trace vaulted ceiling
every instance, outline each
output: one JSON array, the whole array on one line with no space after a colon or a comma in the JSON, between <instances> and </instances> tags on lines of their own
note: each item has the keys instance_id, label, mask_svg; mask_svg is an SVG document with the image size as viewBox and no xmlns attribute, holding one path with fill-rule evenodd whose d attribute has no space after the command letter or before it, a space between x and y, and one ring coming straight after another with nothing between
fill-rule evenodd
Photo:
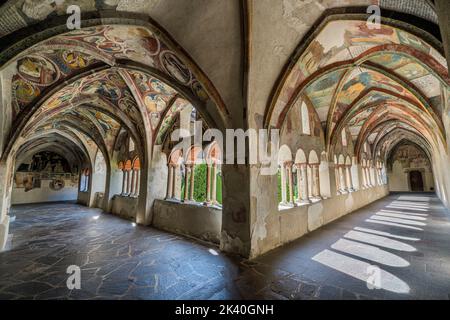
<instances>
[{"instance_id":1,"label":"vaulted ceiling","mask_svg":"<svg viewBox=\"0 0 450 320\"><path fill-rule=\"evenodd\" d=\"M215 80L214 84L184 49L157 23L151 19L153 14L164 20L161 14L178 10L186 16L185 7L171 0L163 1L84 0L77 2L82 12L82 29L68 31L66 24L67 1L11 0L0 8L0 70L4 96L11 95L10 108L4 110L9 136L4 150L17 152L34 139L47 135L85 147L84 152L92 158L97 149L110 156L120 130L127 130L139 146L154 143L162 144L180 111L193 105L211 127L226 128L230 121L230 110L237 107L221 100L228 95L217 91L219 81L233 83L232 70L226 78L223 71L239 69L239 64L218 60L202 66L210 71L208 75ZM292 106L305 102L316 112L324 130L326 143L330 156L342 130L347 130L352 137L356 155L360 156L364 145L370 145L372 155L384 157L395 142L406 137L425 147L444 141L442 117L443 92L449 90L450 81L441 43L436 36L414 26L384 17L380 28L372 29L366 24L367 15L351 11L322 17L300 42L283 70L268 102L263 122L266 127L280 127ZM434 25L438 20L431 1L357 0L354 5L367 5L377 2L383 8L416 15ZM276 23L290 25L297 21L296 6L304 8L309 4L288 0L282 0L284 20ZM164 26L184 38L192 39L183 30L188 26L181 24ZM353 5L345 1L326 1L320 9ZM199 57L216 54L211 46L192 51ZM199 8L207 9L202 1L193 1L191 13L202 12ZM238 49L228 50L230 57L245 55ZM213 29L220 20L207 22ZM232 96L241 96L241 92L230 90ZM223 28L217 28L227 39ZM202 20L194 14L192 20ZM248 85L259 87L259 83Z\"/></svg>"},{"instance_id":2,"label":"vaulted ceiling","mask_svg":"<svg viewBox=\"0 0 450 320\"><path fill-rule=\"evenodd\" d=\"M278 128L284 121L289 110L296 104L305 103L314 108L325 132L328 151L333 152L333 147L340 139L342 130L348 130L353 139L356 155L361 156L361 148L366 142L371 147L372 155L385 159L386 154L386 144L401 140L403 132L409 132L414 140L423 140L431 144L445 141L442 119L443 90L449 90L450 80L445 59L442 50L435 38L423 31L398 25L386 18L378 28L373 28L356 15L342 15L338 18L325 19L305 43L300 45L287 67L267 109L265 124ZM374 148L384 136L390 136L383 148Z\"/></svg>"},{"instance_id":3,"label":"vaulted ceiling","mask_svg":"<svg viewBox=\"0 0 450 320\"><path fill-rule=\"evenodd\" d=\"M108 160L112 155L117 137L121 129L125 129L139 146L149 145L155 141L161 143L180 111L185 107L195 104L201 111L212 106L216 106L219 119L208 118L212 125L220 126L221 116L225 117L227 111L220 102L214 100L196 77L202 74L195 67L187 67L191 62L170 39L164 40L164 36L150 26L110 24L88 27L50 37L44 34L44 39L21 51L21 46L16 44L4 51L1 57L5 62L2 67L11 83L11 108L5 111L11 122L10 149L16 142L15 151L25 141L31 141L45 133L56 138L58 134L54 130L69 133L62 142L69 142L68 147L73 141L73 130L84 136L84 140L93 142L86 148L99 149ZM87 150L91 157L95 156L95 152Z\"/></svg>"}]
</instances>

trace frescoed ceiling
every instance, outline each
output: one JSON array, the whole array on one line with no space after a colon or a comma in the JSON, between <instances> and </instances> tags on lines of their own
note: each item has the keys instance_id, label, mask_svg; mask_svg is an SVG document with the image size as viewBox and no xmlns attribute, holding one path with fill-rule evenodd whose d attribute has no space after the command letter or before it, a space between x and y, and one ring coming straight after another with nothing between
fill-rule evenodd
<instances>
[{"instance_id":1,"label":"frescoed ceiling","mask_svg":"<svg viewBox=\"0 0 450 320\"><path fill-rule=\"evenodd\" d=\"M126 129L140 146L144 145L144 140L151 136L152 142L160 141L181 109L195 102L200 109L206 105L217 107L225 119L226 112L223 106L214 102L183 59L187 59L169 44L164 41L162 36L145 27L130 25L101 25L79 29L48 38L20 52L12 59L0 66L0 72L8 68L14 71L9 76L11 80L11 128L20 128L20 139L29 139L44 128L73 128L90 137L84 141L90 141L111 154L118 134L121 129ZM95 1L96 6L107 3L117 5L119 1L105 1ZM56 14L60 8L52 5L54 9L51 14ZM80 6L89 6L85 0ZM25 8L28 1L22 2Z\"/></svg>"},{"instance_id":2,"label":"frescoed ceiling","mask_svg":"<svg viewBox=\"0 0 450 320\"><path fill-rule=\"evenodd\" d=\"M399 123L432 143L445 140L443 133L442 112L442 91L450 87L450 81L446 61L441 52L430 43L436 43L429 34L418 35L417 30L413 33L394 25L382 24L377 28L369 28L366 21L340 18L339 20L324 21L317 32L292 57L267 109L265 120L267 126L280 127L285 122L290 109L303 99L308 100L315 108L325 131L328 150L333 152L333 147L339 140L340 134L344 128L349 130L355 145L355 154L360 154L362 146L366 143L372 148L379 140L379 136L388 133L382 129L389 123Z\"/></svg>"}]
</instances>

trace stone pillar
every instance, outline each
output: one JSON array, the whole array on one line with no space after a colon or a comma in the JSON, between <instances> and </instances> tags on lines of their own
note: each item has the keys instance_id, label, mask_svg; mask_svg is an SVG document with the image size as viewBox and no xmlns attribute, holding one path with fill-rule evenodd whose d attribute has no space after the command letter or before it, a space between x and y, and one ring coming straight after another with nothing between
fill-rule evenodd
<instances>
[{"instance_id":1,"label":"stone pillar","mask_svg":"<svg viewBox=\"0 0 450 320\"><path fill-rule=\"evenodd\" d=\"M212 168L212 174L211 172L212 177L212 181L211 196L211 202L214 204L218 203L217 202L216 198L217 194L217 164L215 163L213 163Z\"/></svg>"},{"instance_id":2,"label":"stone pillar","mask_svg":"<svg viewBox=\"0 0 450 320\"><path fill-rule=\"evenodd\" d=\"M122 189L121 194L122 196L125 195L126 183L126 171L122 169Z\"/></svg>"},{"instance_id":3,"label":"stone pillar","mask_svg":"<svg viewBox=\"0 0 450 320\"><path fill-rule=\"evenodd\" d=\"M302 203L310 203L310 201L308 195L308 185L307 168L307 164L305 163L300 165L301 169L301 197Z\"/></svg>"},{"instance_id":4,"label":"stone pillar","mask_svg":"<svg viewBox=\"0 0 450 320\"><path fill-rule=\"evenodd\" d=\"M240 164L222 164L223 189L222 226L220 244L220 249L223 251L238 254L249 258L252 254L251 250L252 246L252 235L254 228L254 220L256 216L256 208L252 208L250 200L252 196L250 187L252 176L250 170L253 169L253 176L255 180L259 170L248 165ZM212 176L215 177L214 173Z\"/></svg>"},{"instance_id":5,"label":"stone pillar","mask_svg":"<svg viewBox=\"0 0 450 320\"><path fill-rule=\"evenodd\" d=\"M319 168L319 164L314 164L312 165L313 181L313 195L314 197L319 199L321 198L320 191L320 183Z\"/></svg>"},{"instance_id":6,"label":"stone pillar","mask_svg":"<svg viewBox=\"0 0 450 320\"><path fill-rule=\"evenodd\" d=\"M354 191L352 178L351 171L351 167L350 165L346 165L345 168L347 183L349 193Z\"/></svg>"},{"instance_id":7,"label":"stone pillar","mask_svg":"<svg viewBox=\"0 0 450 320\"><path fill-rule=\"evenodd\" d=\"M284 164L285 163L281 164L280 175L281 173L281 192L282 198L281 202L282 204L286 204L287 203L287 199L286 180L286 169Z\"/></svg>"},{"instance_id":8,"label":"stone pillar","mask_svg":"<svg viewBox=\"0 0 450 320\"><path fill-rule=\"evenodd\" d=\"M182 179L181 170L181 165L177 164L174 169L173 175L174 173L174 177L173 184L174 182L173 191L173 197L178 200L181 200L182 197L181 192Z\"/></svg>"},{"instance_id":9,"label":"stone pillar","mask_svg":"<svg viewBox=\"0 0 450 320\"><path fill-rule=\"evenodd\" d=\"M195 165L191 165L190 172L190 177L189 194L189 199L190 201L194 201L194 183Z\"/></svg>"},{"instance_id":10,"label":"stone pillar","mask_svg":"<svg viewBox=\"0 0 450 320\"><path fill-rule=\"evenodd\" d=\"M9 213L10 204L11 200L11 196L13 181L13 165L10 160L5 162L0 162L0 250L4 249L8 238L10 218Z\"/></svg>"},{"instance_id":11,"label":"stone pillar","mask_svg":"<svg viewBox=\"0 0 450 320\"><path fill-rule=\"evenodd\" d=\"M168 166L168 173L167 188L166 199L172 199L173 197L173 181L173 166L174 165L170 164Z\"/></svg>"},{"instance_id":12,"label":"stone pillar","mask_svg":"<svg viewBox=\"0 0 450 320\"><path fill-rule=\"evenodd\" d=\"M141 172L139 168L137 171L136 169L136 176L135 191L134 196L137 197L139 196L140 192L140 178Z\"/></svg>"},{"instance_id":13,"label":"stone pillar","mask_svg":"<svg viewBox=\"0 0 450 320\"><path fill-rule=\"evenodd\" d=\"M301 164L295 164L296 168L296 174L297 186L298 192L296 201L297 203L301 203L302 202L302 198L301 193L303 189L302 186L301 169Z\"/></svg>"},{"instance_id":14,"label":"stone pillar","mask_svg":"<svg viewBox=\"0 0 450 320\"><path fill-rule=\"evenodd\" d=\"M187 165L185 165L185 170L184 185L184 189L183 202L187 201L188 200L189 192L189 181L188 177L190 169L191 168Z\"/></svg>"},{"instance_id":15,"label":"stone pillar","mask_svg":"<svg viewBox=\"0 0 450 320\"><path fill-rule=\"evenodd\" d=\"M307 171L308 189L308 197L309 199L313 198L313 177L311 164L310 166L308 163L307 167Z\"/></svg>"},{"instance_id":16,"label":"stone pillar","mask_svg":"<svg viewBox=\"0 0 450 320\"><path fill-rule=\"evenodd\" d=\"M207 163L207 169L206 186L206 198L205 205L211 203L211 165Z\"/></svg>"},{"instance_id":17,"label":"stone pillar","mask_svg":"<svg viewBox=\"0 0 450 320\"><path fill-rule=\"evenodd\" d=\"M126 196L128 195L129 185L129 171L127 170L125 170L125 190L123 195Z\"/></svg>"},{"instance_id":18,"label":"stone pillar","mask_svg":"<svg viewBox=\"0 0 450 320\"><path fill-rule=\"evenodd\" d=\"M130 196L134 196L135 190L135 179L136 173L135 169L131 169L131 182L129 194Z\"/></svg>"},{"instance_id":19,"label":"stone pillar","mask_svg":"<svg viewBox=\"0 0 450 320\"><path fill-rule=\"evenodd\" d=\"M291 162L287 162L286 165L286 171L288 176L289 194L289 201L287 201L291 204L294 204L294 199L293 182L292 167L293 163Z\"/></svg>"},{"instance_id":20,"label":"stone pillar","mask_svg":"<svg viewBox=\"0 0 450 320\"><path fill-rule=\"evenodd\" d=\"M339 175L340 181L341 193L347 193L348 191L346 183L345 175L344 170L344 165L339 165Z\"/></svg>"},{"instance_id":21,"label":"stone pillar","mask_svg":"<svg viewBox=\"0 0 450 320\"><path fill-rule=\"evenodd\" d=\"M339 171L339 165L335 164L335 177L337 193L340 194L341 192L340 174Z\"/></svg>"},{"instance_id":22,"label":"stone pillar","mask_svg":"<svg viewBox=\"0 0 450 320\"><path fill-rule=\"evenodd\" d=\"M370 184L368 174L368 168L366 167L363 168L364 176L364 180L365 188L369 188L370 186Z\"/></svg>"}]
</instances>

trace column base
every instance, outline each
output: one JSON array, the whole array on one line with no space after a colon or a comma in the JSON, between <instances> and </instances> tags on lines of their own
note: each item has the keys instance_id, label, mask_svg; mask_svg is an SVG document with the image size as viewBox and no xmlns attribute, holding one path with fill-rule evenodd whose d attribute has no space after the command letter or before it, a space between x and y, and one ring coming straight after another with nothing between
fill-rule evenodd
<instances>
[{"instance_id":1,"label":"column base","mask_svg":"<svg viewBox=\"0 0 450 320\"><path fill-rule=\"evenodd\" d=\"M280 202L279 205L289 207L294 207L295 205L295 203L289 202Z\"/></svg>"}]
</instances>

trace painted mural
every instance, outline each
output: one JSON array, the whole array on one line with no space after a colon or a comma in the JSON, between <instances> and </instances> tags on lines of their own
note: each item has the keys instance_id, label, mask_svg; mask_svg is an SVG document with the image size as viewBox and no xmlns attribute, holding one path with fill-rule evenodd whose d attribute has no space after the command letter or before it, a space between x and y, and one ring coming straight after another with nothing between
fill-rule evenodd
<instances>
[{"instance_id":1,"label":"painted mural","mask_svg":"<svg viewBox=\"0 0 450 320\"><path fill-rule=\"evenodd\" d=\"M73 74L76 70L84 68L97 61L93 58L78 51L72 51L59 49L57 50L49 50L31 55L27 55L17 61L17 72L12 78L13 114L13 119L29 104L39 96L45 89L53 84L60 79L68 77Z\"/></svg>"},{"instance_id":2,"label":"painted mural","mask_svg":"<svg viewBox=\"0 0 450 320\"><path fill-rule=\"evenodd\" d=\"M328 110L337 87L342 76L345 71L343 70L340 70L327 74L321 77L314 82L305 89L305 93L308 97L319 115L320 120L323 122L327 120Z\"/></svg>"},{"instance_id":3,"label":"painted mural","mask_svg":"<svg viewBox=\"0 0 450 320\"><path fill-rule=\"evenodd\" d=\"M175 100L175 101L165 115L164 119L161 122L159 129L157 133L156 144L162 144L168 133L174 124L175 121L181 110L187 107L193 107L190 103L184 99L179 98Z\"/></svg>"},{"instance_id":4,"label":"painted mural","mask_svg":"<svg viewBox=\"0 0 450 320\"><path fill-rule=\"evenodd\" d=\"M394 73L415 85L427 98L439 93L440 84L437 75L448 82L448 72L445 60L436 50L423 40L405 31L384 24L378 29L369 29L365 21L343 20L329 21L314 39L309 44L289 71L278 94L275 98L269 119L272 125L279 125L285 119L287 104L293 101L293 95L298 87L304 84L308 77L322 69L326 74L306 86L303 92L307 94L316 108L322 120L328 117L327 105L333 107L332 121L329 125L328 132L332 132L336 124L352 102L364 91L374 87L393 91L397 94L418 101L405 87L379 72L364 68L365 62L380 66L389 72ZM348 67L340 68L348 72L344 73L340 70L325 72L332 63L351 61ZM384 49L379 55L375 51L387 44L399 45L406 49L402 52L391 51ZM416 51L427 58L420 62L411 54ZM337 88L337 100L334 106L331 102L334 89ZM361 59L358 67L354 68L354 59ZM339 81L343 81L342 88L336 86ZM425 65L437 66L434 70Z\"/></svg>"},{"instance_id":5,"label":"painted mural","mask_svg":"<svg viewBox=\"0 0 450 320\"><path fill-rule=\"evenodd\" d=\"M68 85L53 95L33 116L29 128L45 119L62 112L66 114L72 113L74 116L78 111L72 110L76 105L90 104L102 107L114 114L114 106L123 111L132 120L139 124L140 115L135 101L128 87L120 76L116 73L110 70L106 70L77 80L71 84ZM112 130L118 131L118 123L111 118L100 112L86 113L86 117L96 121L105 133Z\"/></svg>"},{"instance_id":6,"label":"painted mural","mask_svg":"<svg viewBox=\"0 0 450 320\"><path fill-rule=\"evenodd\" d=\"M149 30L143 27L137 26L106 25L104 26L90 27L68 33L64 35L47 40L43 45L51 47L82 47L86 51L99 57L103 57L104 61L110 63L115 59L129 59L157 69L166 74L181 85L185 87L201 100L208 100L208 94L180 57L173 51L157 36Z\"/></svg>"},{"instance_id":7,"label":"painted mural","mask_svg":"<svg viewBox=\"0 0 450 320\"><path fill-rule=\"evenodd\" d=\"M158 79L138 71L130 70L128 72L136 87L142 101L146 108L152 130L155 131L160 122L162 114L164 113L170 100L174 97L177 92L170 86Z\"/></svg>"},{"instance_id":8,"label":"painted mural","mask_svg":"<svg viewBox=\"0 0 450 320\"><path fill-rule=\"evenodd\" d=\"M15 175L14 180L15 188L24 188L25 191L29 191L37 188L41 188L43 180L50 180L50 186L53 182L55 189L52 190L61 190L64 186L64 180L70 180L72 185L76 185L78 180L78 169L76 166L72 166L65 158L58 154L47 151L41 152L34 155L24 162L20 164ZM63 181L62 187L59 181Z\"/></svg>"}]
</instances>

